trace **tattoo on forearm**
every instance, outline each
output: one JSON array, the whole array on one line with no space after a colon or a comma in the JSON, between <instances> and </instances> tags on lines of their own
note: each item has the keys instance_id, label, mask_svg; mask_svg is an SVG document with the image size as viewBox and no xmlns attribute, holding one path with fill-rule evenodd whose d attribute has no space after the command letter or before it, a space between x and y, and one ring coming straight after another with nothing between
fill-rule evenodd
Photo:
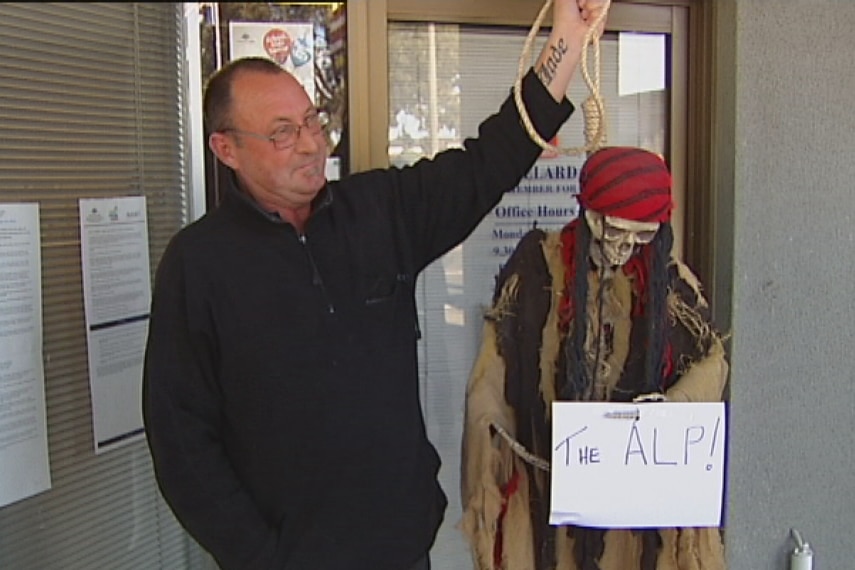
<instances>
[{"instance_id":1,"label":"tattoo on forearm","mask_svg":"<svg viewBox=\"0 0 855 570\"><path fill-rule=\"evenodd\" d=\"M559 38L556 45L549 45L549 53L545 60L536 73L540 78L544 85L549 86L553 80L558 67L568 50L568 48L563 38Z\"/></svg>"}]
</instances>

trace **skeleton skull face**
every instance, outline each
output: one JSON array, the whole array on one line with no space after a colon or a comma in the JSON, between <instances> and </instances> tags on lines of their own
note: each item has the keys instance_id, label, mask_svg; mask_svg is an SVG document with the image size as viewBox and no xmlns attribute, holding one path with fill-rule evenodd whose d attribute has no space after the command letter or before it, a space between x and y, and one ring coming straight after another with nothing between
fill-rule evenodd
<instances>
[{"instance_id":1,"label":"skeleton skull face","mask_svg":"<svg viewBox=\"0 0 855 570\"><path fill-rule=\"evenodd\" d=\"M639 246L650 243L661 225L656 222L642 222L629 220L601 214L590 210L585 210L585 218L592 234L590 253L591 258L598 267L619 267L624 265L630 258Z\"/></svg>"}]
</instances>

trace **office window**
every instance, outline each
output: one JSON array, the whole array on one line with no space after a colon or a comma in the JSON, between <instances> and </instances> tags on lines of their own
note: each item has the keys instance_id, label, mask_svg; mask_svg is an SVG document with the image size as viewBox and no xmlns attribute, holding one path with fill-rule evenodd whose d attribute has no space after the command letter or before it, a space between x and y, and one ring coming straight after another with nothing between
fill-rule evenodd
<instances>
[{"instance_id":1,"label":"office window","mask_svg":"<svg viewBox=\"0 0 855 570\"><path fill-rule=\"evenodd\" d=\"M184 162L183 85L184 62L181 5L172 3L0 3L0 182L0 202L38 203L40 214L43 315L43 341L48 443L52 488L0 509L0 568L50 570L156 568L203 568L207 559L170 514L157 489L146 443L139 441L96 455L94 450L83 301L78 199L143 195L146 199L152 275L169 238L187 221L187 192Z\"/></svg>"}]
</instances>

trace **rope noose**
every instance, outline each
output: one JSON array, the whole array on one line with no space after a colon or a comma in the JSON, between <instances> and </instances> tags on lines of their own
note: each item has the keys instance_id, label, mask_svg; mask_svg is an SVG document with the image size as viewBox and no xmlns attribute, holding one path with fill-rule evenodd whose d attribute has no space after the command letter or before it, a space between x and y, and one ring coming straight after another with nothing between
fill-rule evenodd
<instances>
[{"instance_id":1,"label":"rope noose","mask_svg":"<svg viewBox=\"0 0 855 570\"><path fill-rule=\"evenodd\" d=\"M544 149L558 154L577 155L598 150L605 142L606 136L604 103L600 93L600 51L598 31L606 17L610 6L610 0L605 2L597 18L590 26L583 43L580 65L582 75L591 95L582 103L585 123L585 146L565 148L554 146L540 136L532 124L522 99L522 80L529 65L531 49L536 36L553 0L546 0L527 37L519 61L517 78L514 84L514 100L524 125L531 139ZM589 44L594 49L594 67L593 78L588 69L587 51Z\"/></svg>"}]
</instances>

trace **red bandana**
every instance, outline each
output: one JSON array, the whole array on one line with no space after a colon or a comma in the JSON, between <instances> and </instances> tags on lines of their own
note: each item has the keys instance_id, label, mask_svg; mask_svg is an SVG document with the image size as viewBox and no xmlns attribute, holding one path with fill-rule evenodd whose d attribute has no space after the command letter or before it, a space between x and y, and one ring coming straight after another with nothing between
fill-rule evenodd
<instances>
[{"instance_id":1,"label":"red bandana","mask_svg":"<svg viewBox=\"0 0 855 570\"><path fill-rule=\"evenodd\" d=\"M583 208L602 214L634 221L665 223L669 221L672 208L671 191L671 177L667 166L659 156L643 149L630 147L609 147L597 151L588 158L581 169L579 203Z\"/></svg>"}]
</instances>

